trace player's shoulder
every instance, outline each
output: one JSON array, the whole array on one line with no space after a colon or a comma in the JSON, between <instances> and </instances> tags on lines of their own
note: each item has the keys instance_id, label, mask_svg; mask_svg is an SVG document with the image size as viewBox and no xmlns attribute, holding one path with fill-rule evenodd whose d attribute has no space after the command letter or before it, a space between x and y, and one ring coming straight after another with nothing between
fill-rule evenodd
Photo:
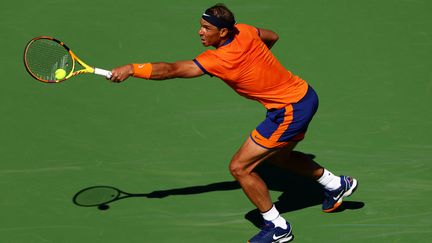
<instances>
[{"instance_id":1,"label":"player's shoulder","mask_svg":"<svg viewBox=\"0 0 432 243\"><path fill-rule=\"evenodd\" d=\"M250 25L242 23L238 23L240 24L236 24L235 26L238 31L240 35L247 34L249 36L257 36L259 35L259 31L257 27Z\"/></svg>"},{"instance_id":2,"label":"player's shoulder","mask_svg":"<svg viewBox=\"0 0 432 243\"><path fill-rule=\"evenodd\" d=\"M234 26L239 30L256 30L257 28L251 25L243 23L238 23Z\"/></svg>"}]
</instances>

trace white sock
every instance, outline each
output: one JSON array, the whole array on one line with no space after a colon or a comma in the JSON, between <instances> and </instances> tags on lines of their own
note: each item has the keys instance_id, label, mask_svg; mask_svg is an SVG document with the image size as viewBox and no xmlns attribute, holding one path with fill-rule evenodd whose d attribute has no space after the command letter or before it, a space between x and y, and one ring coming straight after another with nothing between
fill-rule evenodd
<instances>
[{"instance_id":1,"label":"white sock","mask_svg":"<svg viewBox=\"0 0 432 243\"><path fill-rule=\"evenodd\" d=\"M326 189L332 191L330 190L335 190L339 188L341 185L340 181L340 177L336 176L327 170L325 168L323 174L317 181Z\"/></svg>"},{"instance_id":2,"label":"white sock","mask_svg":"<svg viewBox=\"0 0 432 243\"><path fill-rule=\"evenodd\" d=\"M281 216L280 215L278 211L275 207L275 205L273 205L271 209L269 211L262 213L261 213L265 221L271 221L275 226L276 227L280 227L284 229L287 229L287 224L285 219Z\"/></svg>"}]
</instances>

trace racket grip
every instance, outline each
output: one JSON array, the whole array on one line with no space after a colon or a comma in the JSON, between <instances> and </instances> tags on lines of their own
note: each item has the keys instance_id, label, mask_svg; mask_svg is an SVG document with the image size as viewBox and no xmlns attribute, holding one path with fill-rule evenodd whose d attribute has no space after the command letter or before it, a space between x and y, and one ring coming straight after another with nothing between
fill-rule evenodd
<instances>
[{"instance_id":1,"label":"racket grip","mask_svg":"<svg viewBox=\"0 0 432 243\"><path fill-rule=\"evenodd\" d=\"M109 79L110 77L111 79L112 73L110 71L98 68L94 68L94 74L100 75L105 77Z\"/></svg>"}]
</instances>

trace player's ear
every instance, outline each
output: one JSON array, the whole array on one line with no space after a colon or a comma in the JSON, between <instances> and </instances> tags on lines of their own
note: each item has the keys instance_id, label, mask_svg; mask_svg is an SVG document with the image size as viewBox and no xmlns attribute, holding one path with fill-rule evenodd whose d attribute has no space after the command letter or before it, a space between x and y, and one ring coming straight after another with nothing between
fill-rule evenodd
<instances>
[{"instance_id":1,"label":"player's ear","mask_svg":"<svg viewBox=\"0 0 432 243\"><path fill-rule=\"evenodd\" d=\"M229 32L227 28L222 28L219 32L220 37L223 38L227 37Z\"/></svg>"}]
</instances>

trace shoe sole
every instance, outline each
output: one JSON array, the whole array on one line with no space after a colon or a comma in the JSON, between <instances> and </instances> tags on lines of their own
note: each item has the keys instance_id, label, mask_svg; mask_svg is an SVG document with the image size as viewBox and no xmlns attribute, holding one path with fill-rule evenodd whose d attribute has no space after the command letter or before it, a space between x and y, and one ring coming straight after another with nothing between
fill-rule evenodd
<instances>
[{"instance_id":1,"label":"shoe sole","mask_svg":"<svg viewBox=\"0 0 432 243\"><path fill-rule=\"evenodd\" d=\"M327 213L335 211L342 203L343 202L343 198L351 196L353 192L357 189L358 184L357 180L353 178L353 184L351 188L343 194L340 198L335 204L333 207L334 208L323 210L323 211Z\"/></svg>"},{"instance_id":2,"label":"shoe sole","mask_svg":"<svg viewBox=\"0 0 432 243\"><path fill-rule=\"evenodd\" d=\"M292 234L290 234L290 235L281 239L279 239L276 241L272 241L272 243L283 243L292 241L294 239L294 235ZM250 241L246 242L249 243L250 243Z\"/></svg>"}]
</instances>

